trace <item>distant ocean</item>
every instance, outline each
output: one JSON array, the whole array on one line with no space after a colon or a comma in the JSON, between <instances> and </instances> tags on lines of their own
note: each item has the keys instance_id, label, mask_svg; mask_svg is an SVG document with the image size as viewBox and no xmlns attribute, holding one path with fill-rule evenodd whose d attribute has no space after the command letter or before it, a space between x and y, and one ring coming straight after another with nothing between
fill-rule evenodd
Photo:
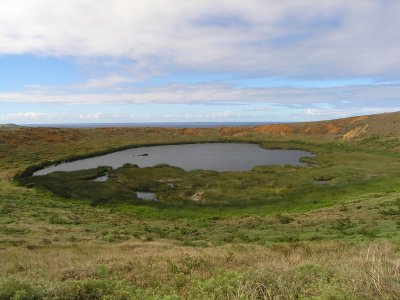
<instances>
[{"instance_id":1,"label":"distant ocean","mask_svg":"<svg viewBox=\"0 0 400 300\"><path fill-rule=\"evenodd\" d=\"M48 124L20 124L21 126L34 127L41 127L64 128L93 128L116 127L155 127L190 128L205 128L227 126L254 126L258 125L279 124L283 124L279 122L152 122L150 123L82 123Z\"/></svg>"}]
</instances>

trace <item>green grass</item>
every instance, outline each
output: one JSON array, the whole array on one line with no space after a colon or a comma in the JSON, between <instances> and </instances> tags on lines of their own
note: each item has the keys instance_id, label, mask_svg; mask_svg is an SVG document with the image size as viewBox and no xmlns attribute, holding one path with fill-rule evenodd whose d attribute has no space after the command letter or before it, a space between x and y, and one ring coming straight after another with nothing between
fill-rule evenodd
<instances>
[{"instance_id":1,"label":"green grass","mask_svg":"<svg viewBox=\"0 0 400 300\"><path fill-rule=\"evenodd\" d=\"M12 179L30 166L46 161L62 160L72 153L85 156L132 144L171 143L211 140L216 141L229 141L213 133L192 137L163 133L147 133L134 129L127 131L116 131L112 134L103 134L101 130L83 131L85 138L75 138L81 131L72 131L74 139L66 139L65 144L49 143L25 136L26 143L14 148L1 146L0 164L0 299L275 299L396 299L400 297L398 254L400 250L400 170L399 153L379 147L377 142L359 143L319 142L306 138L268 138L258 135L235 140L259 142L265 148L301 149L313 152L317 156L306 160L313 165L303 167L281 166L259 166L248 172L219 172L198 171L188 172L168 166L141 169L130 166L111 171L106 168L68 173L56 173L41 177L18 176L18 183ZM161 203L140 202L134 195L137 190L156 191ZM90 182L96 177L108 171L111 178L108 182ZM202 201L196 202L190 198L201 191ZM168 187L164 181L173 177L175 188Z\"/></svg>"},{"instance_id":2,"label":"green grass","mask_svg":"<svg viewBox=\"0 0 400 300\"><path fill-rule=\"evenodd\" d=\"M19 181L28 186L33 186L50 190L55 194L67 198L87 200L93 205L110 205L123 211L130 211L140 215L162 217L166 215L172 218L180 217L195 218L212 217L216 216L225 217L284 213L290 212L297 213L334 204L345 198L358 196L376 191L385 192L396 191L400 183L400 162L398 154L372 151L332 143L324 145L289 141L285 142L278 141L261 144L265 147L300 149L311 151L317 156L307 159L309 166L296 167L290 166L259 166L248 172L234 172L196 171L186 172L181 169L165 165L143 168L127 165L116 170L108 170L109 180L105 182L94 182L89 180L106 173L106 168L72 172L57 172L44 176L24 177ZM135 191L147 191L157 193L158 203L137 199ZM173 183L175 187L170 187L166 183ZM321 178L330 180L321 183Z\"/></svg>"},{"instance_id":3,"label":"green grass","mask_svg":"<svg viewBox=\"0 0 400 300\"><path fill-rule=\"evenodd\" d=\"M217 245L228 243L247 243L263 245L280 242L341 240L352 241L364 241L386 238L398 240L398 218L396 204L390 205L381 213L374 203L391 203L391 195L397 191L400 183L398 154L376 150L363 150L358 147L333 143L323 144L289 141L263 143L264 147L299 149L311 151L317 155L309 161L313 165L300 167L284 166L259 166L248 172L230 172L198 171L186 172L181 169L164 165L148 168L140 168L130 165L114 170L103 167L91 170L71 172L57 172L44 176L21 178L20 182L28 186L43 189L40 198L54 199L53 193L64 198L54 203L64 203L69 211L76 205L78 210L94 212L77 216L70 213L61 215L55 210L39 220L55 225L87 227L94 233L89 239L110 242L122 242L133 238L148 241L163 239L174 240L185 245L203 246L212 244ZM149 191L157 193L160 203L138 200L134 191ZM322 209L323 217L308 222L307 212ZM111 177L107 182L94 182L90 180L106 173ZM362 201L361 210L364 214L353 221L354 210L360 209L357 201ZM324 209L335 204L332 215L328 217ZM190 199L198 192L204 198L198 202ZM373 215L385 216L387 222L378 222ZM175 188L168 187L165 182L174 182ZM328 182L320 183L321 178L328 178ZM131 218L141 221L129 224ZM342 199L352 199L345 205ZM113 219L104 223L98 219ZM80 238L69 236L72 240Z\"/></svg>"}]
</instances>

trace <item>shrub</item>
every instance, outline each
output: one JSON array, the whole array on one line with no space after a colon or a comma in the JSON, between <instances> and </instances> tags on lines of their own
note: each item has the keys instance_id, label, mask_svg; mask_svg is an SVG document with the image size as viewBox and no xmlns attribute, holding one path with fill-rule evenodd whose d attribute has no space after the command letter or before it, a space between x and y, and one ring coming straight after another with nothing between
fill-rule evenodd
<instances>
[{"instance_id":1,"label":"shrub","mask_svg":"<svg viewBox=\"0 0 400 300\"><path fill-rule=\"evenodd\" d=\"M134 288L123 281L101 280L88 279L84 280L68 280L64 282L54 290L53 294L51 299L68 300L80 299L84 300L99 299L118 299L122 300L127 299L132 299L135 293Z\"/></svg>"},{"instance_id":2,"label":"shrub","mask_svg":"<svg viewBox=\"0 0 400 300\"><path fill-rule=\"evenodd\" d=\"M287 224L291 223L294 219L294 218L288 215L283 214L279 214L276 216L280 223L283 224Z\"/></svg>"},{"instance_id":3,"label":"shrub","mask_svg":"<svg viewBox=\"0 0 400 300\"><path fill-rule=\"evenodd\" d=\"M41 288L36 286L34 287L31 283L15 278L11 277L11 278L0 279L0 300L7 300L11 299L16 300L28 300L43 299L43 292Z\"/></svg>"}]
</instances>

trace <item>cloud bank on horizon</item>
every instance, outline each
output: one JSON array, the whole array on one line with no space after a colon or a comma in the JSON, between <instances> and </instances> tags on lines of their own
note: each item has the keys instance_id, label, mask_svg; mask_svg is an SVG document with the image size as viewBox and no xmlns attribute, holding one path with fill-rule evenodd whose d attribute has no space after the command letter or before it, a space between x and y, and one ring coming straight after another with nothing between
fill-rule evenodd
<instances>
[{"instance_id":1,"label":"cloud bank on horizon","mask_svg":"<svg viewBox=\"0 0 400 300\"><path fill-rule=\"evenodd\" d=\"M195 0L191 1L129 0L77 0L61 1L39 0L30 1L4 0L0 4L0 122L29 123L92 122L199 121L276 121L311 120L399 110L400 80L400 17L400 2L395 0L313 1L306 0L268 1Z\"/></svg>"}]
</instances>

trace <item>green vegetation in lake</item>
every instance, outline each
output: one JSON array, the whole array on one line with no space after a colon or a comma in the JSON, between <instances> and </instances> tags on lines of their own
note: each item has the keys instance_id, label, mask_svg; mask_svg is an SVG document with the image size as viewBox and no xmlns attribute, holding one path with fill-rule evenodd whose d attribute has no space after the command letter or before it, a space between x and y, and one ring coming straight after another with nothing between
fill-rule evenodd
<instances>
[{"instance_id":1,"label":"green vegetation in lake","mask_svg":"<svg viewBox=\"0 0 400 300\"><path fill-rule=\"evenodd\" d=\"M203 207L221 207L240 208L239 211L232 210L225 213L242 214L244 207L246 212L267 213L275 213L293 211L301 211L333 204L345 197L376 191L390 191L400 183L399 175L400 163L396 155L367 151L337 144L320 144L288 142L277 141L262 145L267 147L272 145L277 148L304 149L318 154L314 157L309 157L302 159L309 164L305 166L257 166L250 171L230 172L221 172L202 170L189 171L163 164L152 167L140 168L136 165L128 164L116 169L101 167L94 169L70 172L54 172L43 176L25 177L21 180L25 185L48 189L61 197L88 200L93 204L118 204L141 205L153 207L173 207L176 213L177 208L190 211L192 206ZM158 201L151 201L137 197L137 192L154 192ZM102 177L107 174L108 179L104 181L94 181L95 178Z\"/></svg>"}]
</instances>

